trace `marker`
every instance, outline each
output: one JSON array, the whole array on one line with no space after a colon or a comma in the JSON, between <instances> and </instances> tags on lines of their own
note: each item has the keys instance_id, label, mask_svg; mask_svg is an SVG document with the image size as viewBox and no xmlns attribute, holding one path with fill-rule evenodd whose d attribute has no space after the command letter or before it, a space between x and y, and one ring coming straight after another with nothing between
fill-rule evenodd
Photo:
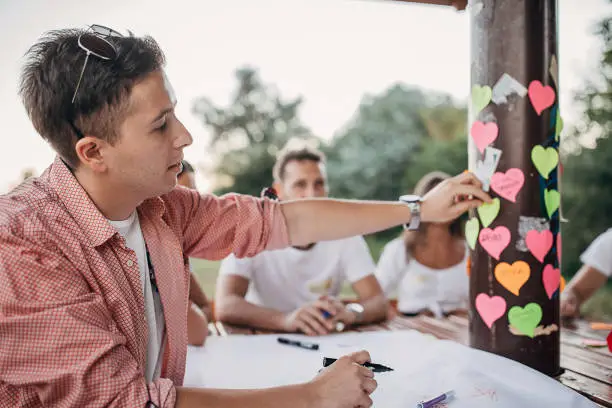
<instances>
[{"instance_id":1,"label":"marker","mask_svg":"<svg viewBox=\"0 0 612 408\"><path fill-rule=\"evenodd\" d=\"M430 400L421 402L417 404L417 408L431 408L435 406L436 404L450 400L454 395L454 391L449 391L441 395Z\"/></svg>"},{"instance_id":2,"label":"marker","mask_svg":"<svg viewBox=\"0 0 612 408\"><path fill-rule=\"evenodd\" d=\"M367 362L360 365L370 369L374 372L382 372L393 371L395 370L391 368L383 365L369 362ZM327 367L334 363L338 359L324 357L323 360L323 367Z\"/></svg>"},{"instance_id":3,"label":"marker","mask_svg":"<svg viewBox=\"0 0 612 408\"><path fill-rule=\"evenodd\" d=\"M277 340L279 343L298 347L310 350L317 350L319 349L319 345L315 343L313 343L302 341L289 339L281 337L278 337Z\"/></svg>"}]
</instances>

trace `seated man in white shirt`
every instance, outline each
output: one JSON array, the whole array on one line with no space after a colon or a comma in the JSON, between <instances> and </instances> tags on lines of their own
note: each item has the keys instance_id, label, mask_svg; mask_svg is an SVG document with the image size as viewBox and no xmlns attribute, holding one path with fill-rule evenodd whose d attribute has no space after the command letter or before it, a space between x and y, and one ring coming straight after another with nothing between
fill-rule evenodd
<instances>
[{"instance_id":1,"label":"seated man in white shirt","mask_svg":"<svg viewBox=\"0 0 612 408\"><path fill-rule=\"evenodd\" d=\"M313 243L304 247L290 247L285 249L263 252L252 258L238 259L232 255L223 261L217 283L215 313L216 319L229 323L285 332L300 332L310 335L322 335L341 330L352 325L380 321L386 319L388 303L374 274L375 266L365 240L360 236L345 239ZM280 200L326 197L328 192L324 155L320 151L306 147L282 149L274 168L274 187ZM359 301L345 305L337 299L343 284L348 279Z\"/></svg>"},{"instance_id":2,"label":"seated man in white shirt","mask_svg":"<svg viewBox=\"0 0 612 408\"><path fill-rule=\"evenodd\" d=\"M581 305L587 300L600 288L605 284L612 273L612 227L597 237L581 256L582 267L567 285L561 296L561 306L560 311L562 317L575 317L579 315Z\"/></svg>"}]
</instances>

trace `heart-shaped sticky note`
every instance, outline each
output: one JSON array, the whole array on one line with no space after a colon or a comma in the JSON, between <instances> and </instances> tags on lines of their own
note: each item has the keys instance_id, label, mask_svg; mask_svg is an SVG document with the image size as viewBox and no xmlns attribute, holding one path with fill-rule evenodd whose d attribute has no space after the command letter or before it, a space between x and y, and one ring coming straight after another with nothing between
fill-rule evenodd
<instances>
[{"instance_id":1,"label":"heart-shaped sticky note","mask_svg":"<svg viewBox=\"0 0 612 408\"><path fill-rule=\"evenodd\" d=\"M474 217L466 222L465 231L466 239L470 248L474 250L478 238L479 228L479 224L478 219Z\"/></svg>"},{"instance_id":2,"label":"heart-shaped sticky note","mask_svg":"<svg viewBox=\"0 0 612 408\"><path fill-rule=\"evenodd\" d=\"M556 190L551 190L545 189L544 194L545 204L549 218L552 218L552 216L559 207L560 203L560 193Z\"/></svg>"},{"instance_id":3,"label":"heart-shaped sticky note","mask_svg":"<svg viewBox=\"0 0 612 408\"><path fill-rule=\"evenodd\" d=\"M497 281L509 291L518 296L521 288L528 280L530 276L530 265L523 261L515 261L512 265L502 262L495 266L494 274Z\"/></svg>"},{"instance_id":4,"label":"heart-shaped sticky note","mask_svg":"<svg viewBox=\"0 0 612 408\"><path fill-rule=\"evenodd\" d=\"M504 173L500 172L496 172L491 178L491 188L502 197L512 202L516 202L516 197L523 185L525 180L523 172L517 168L511 168Z\"/></svg>"},{"instance_id":5,"label":"heart-shaped sticky note","mask_svg":"<svg viewBox=\"0 0 612 408\"><path fill-rule=\"evenodd\" d=\"M501 317L505 313L506 307L506 302L501 296L494 296L490 297L484 293L479 293L475 299L475 307L485 324L490 328L492 327L493 323Z\"/></svg>"},{"instance_id":6,"label":"heart-shaped sticky note","mask_svg":"<svg viewBox=\"0 0 612 408\"><path fill-rule=\"evenodd\" d=\"M470 133L478 149L482 153L484 153L485 148L495 141L498 136L499 131L498 126L495 122L484 123L479 121L475 121L471 128Z\"/></svg>"},{"instance_id":7,"label":"heart-shaped sticky note","mask_svg":"<svg viewBox=\"0 0 612 408\"><path fill-rule=\"evenodd\" d=\"M479 238L479 243L491 256L498 260L504 249L509 245L511 237L510 231L504 226L499 226L494 229L485 228L480 231Z\"/></svg>"},{"instance_id":8,"label":"heart-shaped sticky note","mask_svg":"<svg viewBox=\"0 0 612 408\"><path fill-rule=\"evenodd\" d=\"M611 353L612 351L612 331L607 335L606 342L607 340L608 349Z\"/></svg>"},{"instance_id":9,"label":"heart-shaped sticky note","mask_svg":"<svg viewBox=\"0 0 612 408\"><path fill-rule=\"evenodd\" d=\"M493 198L491 203L484 203L476 209L480 217L483 227L488 227L492 223L499 213L500 209L500 202L499 198Z\"/></svg>"},{"instance_id":10,"label":"heart-shaped sticky note","mask_svg":"<svg viewBox=\"0 0 612 408\"><path fill-rule=\"evenodd\" d=\"M543 178L547 179L551 171L557 166L559 158L558 153L556 149L552 147L545 148L539 145L537 145L532 149L531 153L531 157L534 164L536 168Z\"/></svg>"},{"instance_id":11,"label":"heart-shaped sticky note","mask_svg":"<svg viewBox=\"0 0 612 408\"><path fill-rule=\"evenodd\" d=\"M560 269L556 268L549 264L544 267L542 274L542 279L544 288L550 300L555 291L559 288L561 275L560 274Z\"/></svg>"},{"instance_id":12,"label":"heart-shaped sticky note","mask_svg":"<svg viewBox=\"0 0 612 408\"><path fill-rule=\"evenodd\" d=\"M560 115L559 109L557 109L556 123L555 126L555 140L559 140L559 137L563 129L564 125L564 123L562 118Z\"/></svg>"},{"instance_id":13,"label":"heart-shaped sticky note","mask_svg":"<svg viewBox=\"0 0 612 408\"><path fill-rule=\"evenodd\" d=\"M474 110L474 115L477 115L483 109L488 105L491 100L492 94L492 89L488 86L484 86L474 85L472 88L471 98L472 102L472 106Z\"/></svg>"},{"instance_id":14,"label":"heart-shaped sticky note","mask_svg":"<svg viewBox=\"0 0 612 408\"><path fill-rule=\"evenodd\" d=\"M562 293L565 287L566 283L566 281L564 277L562 275L560 278L560 293Z\"/></svg>"},{"instance_id":15,"label":"heart-shaped sticky note","mask_svg":"<svg viewBox=\"0 0 612 408\"><path fill-rule=\"evenodd\" d=\"M526 234L525 241L526 245L529 250L534 256L537 259L541 262L543 262L546 255L552 247L553 243L553 233L549 230L544 230L540 232L536 230L531 230Z\"/></svg>"},{"instance_id":16,"label":"heart-shaped sticky note","mask_svg":"<svg viewBox=\"0 0 612 408\"><path fill-rule=\"evenodd\" d=\"M548 86L544 86L540 81L534 80L529 84L528 89L528 94L532 104L537 114L540 115L547 108L553 105L555 98L555 93L552 87Z\"/></svg>"},{"instance_id":17,"label":"heart-shaped sticky note","mask_svg":"<svg viewBox=\"0 0 612 408\"><path fill-rule=\"evenodd\" d=\"M523 308L516 306L509 309L508 316L509 323L520 332L531 338L533 338L535 334L535 330L542 318L542 309L537 303L529 303Z\"/></svg>"}]
</instances>

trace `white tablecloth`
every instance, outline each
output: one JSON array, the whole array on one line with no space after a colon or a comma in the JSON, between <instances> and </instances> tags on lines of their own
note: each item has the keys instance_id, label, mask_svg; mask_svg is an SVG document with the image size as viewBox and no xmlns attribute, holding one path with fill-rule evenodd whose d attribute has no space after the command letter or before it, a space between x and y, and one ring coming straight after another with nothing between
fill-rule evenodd
<instances>
[{"instance_id":1,"label":"white tablecloth","mask_svg":"<svg viewBox=\"0 0 612 408\"><path fill-rule=\"evenodd\" d=\"M283 336L320 343L320 349L315 351L279 344L276 335L210 337L203 348L189 347L184 385L196 387L246 389L285 385L310 381L322 366L322 357L336 357L361 349L369 350L373 362L384 364L396 369L391 372L375 374L379 387L372 395L375 408L402 408L415 407L418 401L436 396L449 390L455 390L456 397L448 403L448 408L549 408L574 408L595 406L589 400L551 378L514 361L449 341L439 340L415 331L386 331L382 332L350 333L310 338L298 335Z\"/></svg>"}]
</instances>

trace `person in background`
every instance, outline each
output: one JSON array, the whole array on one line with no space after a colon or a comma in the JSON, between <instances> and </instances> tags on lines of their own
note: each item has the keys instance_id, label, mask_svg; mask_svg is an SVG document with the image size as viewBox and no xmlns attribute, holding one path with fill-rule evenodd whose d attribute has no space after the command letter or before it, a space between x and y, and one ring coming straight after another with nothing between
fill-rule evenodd
<instances>
[{"instance_id":1,"label":"person in background","mask_svg":"<svg viewBox=\"0 0 612 408\"><path fill-rule=\"evenodd\" d=\"M190 284L189 295L190 305L187 318L188 338L188 344L195 346L203 346L208 334L208 322L212 320L212 312L207 297L200 286L194 273L190 273ZM195 176L195 171L192 165L184 159L176 180L178 184L191 189L196 189Z\"/></svg>"},{"instance_id":2,"label":"person in background","mask_svg":"<svg viewBox=\"0 0 612 408\"><path fill-rule=\"evenodd\" d=\"M612 274L612 227L598 236L581 255L580 259L583 265L572 279L568 283L561 295L560 313L562 317L566 317L570 318L579 316L581 306L600 288L604 285Z\"/></svg>"},{"instance_id":3,"label":"person in background","mask_svg":"<svg viewBox=\"0 0 612 408\"><path fill-rule=\"evenodd\" d=\"M344 239L312 243L307 245L263 252L254 257L240 259L232 255L223 261L217 283L215 312L217 319L225 322L287 332L300 332L310 335L323 335L353 325L380 321L386 318L388 303L374 275L375 265L365 241L360 235ZM305 198L322 198L328 195L328 186L324 155L318 150L303 146L287 146L279 153L273 172L275 189L281 202ZM357 296L357 301L346 306L337 298L343 285L348 280Z\"/></svg>"},{"instance_id":4,"label":"person in background","mask_svg":"<svg viewBox=\"0 0 612 408\"><path fill-rule=\"evenodd\" d=\"M423 313L439 317L451 313L465 313L468 307L469 279L466 272L468 253L468 249L463 233L462 221L458 219L454 221L439 223L422 223L419 231L404 231L401 236L388 243L384 248L377 267L376 274L386 296L391 296L393 291L397 289L397 308L400 313L411 316ZM424 176L415 186L415 195L424 195L450 176L441 172L433 172Z\"/></svg>"}]
</instances>

